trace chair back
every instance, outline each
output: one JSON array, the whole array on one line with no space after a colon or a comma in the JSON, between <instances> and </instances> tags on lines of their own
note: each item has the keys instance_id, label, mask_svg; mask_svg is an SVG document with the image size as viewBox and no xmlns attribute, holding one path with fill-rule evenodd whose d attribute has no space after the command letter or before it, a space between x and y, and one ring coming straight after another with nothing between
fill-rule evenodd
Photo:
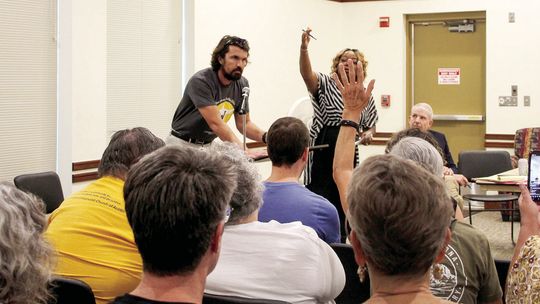
<instances>
[{"instance_id":1,"label":"chair back","mask_svg":"<svg viewBox=\"0 0 540 304\"><path fill-rule=\"evenodd\" d=\"M535 128L528 128L518 129L515 134L514 141L514 151L515 155L518 159L521 158L528 158L531 151L536 151L540 150L540 128L539 127Z\"/></svg>"},{"instance_id":2,"label":"chair back","mask_svg":"<svg viewBox=\"0 0 540 304\"><path fill-rule=\"evenodd\" d=\"M47 172L28 174L20 175L14 178L14 183L17 188L24 191L29 192L41 198L44 202L46 206L46 213L51 213L63 202L64 198L61 183L59 177L55 172L51 171Z\"/></svg>"},{"instance_id":3,"label":"chair back","mask_svg":"<svg viewBox=\"0 0 540 304\"><path fill-rule=\"evenodd\" d=\"M346 280L345 286L343 290L335 300L336 304L353 304L362 303L369 299L370 295L370 284L368 275L363 283L360 282L357 272L358 266L354 257L354 253L351 245L339 243L330 244L330 245L339 258L345 270Z\"/></svg>"},{"instance_id":4,"label":"chair back","mask_svg":"<svg viewBox=\"0 0 540 304\"><path fill-rule=\"evenodd\" d=\"M215 295L206 293L203 295L203 299L202 303L205 304L249 304L247 303L256 304L291 304L288 302L276 300L264 299L255 299L232 296Z\"/></svg>"},{"instance_id":5,"label":"chair back","mask_svg":"<svg viewBox=\"0 0 540 304\"><path fill-rule=\"evenodd\" d=\"M95 300L94 295L90 286L83 282L79 280L62 277L54 277L49 284L50 289L53 296L52 300L49 300L49 304L71 304L75 303L80 304L95 304Z\"/></svg>"},{"instance_id":6,"label":"chair back","mask_svg":"<svg viewBox=\"0 0 540 304\"><path fill-rule=\"evenodd\" d=\"M507 151L490 151L477 150L473 151L462 151L459 155L458 166L460 173L464 175L469 180L473 179L473 178L489 176L503 172L512 169L512 165L510 155Z\"/></svg>"}]
</instances>

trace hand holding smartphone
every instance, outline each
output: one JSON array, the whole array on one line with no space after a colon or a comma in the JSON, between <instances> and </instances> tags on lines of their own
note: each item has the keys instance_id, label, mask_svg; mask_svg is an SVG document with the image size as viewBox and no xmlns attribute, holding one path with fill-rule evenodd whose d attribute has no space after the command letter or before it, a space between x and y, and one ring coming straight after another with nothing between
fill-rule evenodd
<instances>
[{"instance_id":1,"label":"hand holding smartphone","mask_svg":"<svg viewBox=\"0 0 540 304\"><path fill-rule=\"evenodd\" d=\"M532 151L529 156L528 176L528 180L527 184L532 200L538 204L540 204L540 151Z\"/></svg>"}]
</instances>

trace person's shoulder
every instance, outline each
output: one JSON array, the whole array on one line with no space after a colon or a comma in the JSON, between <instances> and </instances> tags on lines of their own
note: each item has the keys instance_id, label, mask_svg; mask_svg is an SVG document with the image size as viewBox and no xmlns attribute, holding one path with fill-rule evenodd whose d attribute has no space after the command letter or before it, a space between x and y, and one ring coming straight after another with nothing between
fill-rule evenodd
<instances>
[{"instance_id":1,"label":"person's shoulder","mask_svg":"<svg viewBox=\"0 0 540 304\"><path fill-rule=\"evenodd\" d=\"M210 68L205 68L194 73L190 79L189 78L189 83L199 83L203 82L204 83L215 82L216 79L217 81L217 73Z\"/></svg>"},{"instance_id":2,"label":"person's shoulder","mask_svg":"<svg viewBox=\"0 0 540 304\"><path fill-rule=\"evenodd\" d=\"M320 240L317 234L314 229L308 226L303 225L301 221L296 221L288 223L280 223L274 220L266 223L260 223L266 225L268 229L282 234L287 234L289 240L301 240L303 239L313 241L318 241Z\"/></svg>"},{"instance_id":3,"label":"person's shoulder","mask_svg":"<svg viewBox=\"0 0 540 304\"><path fill-rule=\"evenodd\" d=\"M444 133L439 132L431 129L428 130L434 137L438 137L445 138L445 137Z\"/></svg>"},{"instance_id":4,"label":"person's shoulder","mask_svg":"<svg viewBox=\"0 0 540 304\"><path fill-rule=\"evenodd\" d=\"M479 245L484 244L488 244L487 236L483 232L471 225L462 221L456 220L455 219L455 223L452 228L452 239L456 238L467 241L473 244Z\"/></svg>"}]
</instances>

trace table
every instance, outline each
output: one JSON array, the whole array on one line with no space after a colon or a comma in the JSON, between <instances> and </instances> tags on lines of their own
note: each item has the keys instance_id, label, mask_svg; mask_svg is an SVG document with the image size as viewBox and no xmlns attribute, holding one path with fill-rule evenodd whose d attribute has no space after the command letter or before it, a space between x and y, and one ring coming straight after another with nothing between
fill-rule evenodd
<instances>
[{"instance_id":1,"label":"table","mask_svg":"<svg viewBox=\"0 0 540 304\"><path fill-rule=\"evenodd\" d=\"M487 191L494 191L505 192L520 193L519 184L527 181L527 176L520 176L518 172L518 167L492 176L486 177L482 177L474 179L474 182L479 186L480 190Z\"/></svg>"}]
</instances>

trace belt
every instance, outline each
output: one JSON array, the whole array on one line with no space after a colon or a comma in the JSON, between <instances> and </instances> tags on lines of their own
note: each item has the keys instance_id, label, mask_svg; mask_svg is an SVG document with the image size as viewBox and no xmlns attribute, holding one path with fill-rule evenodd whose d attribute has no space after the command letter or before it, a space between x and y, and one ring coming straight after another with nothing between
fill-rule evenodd
<instances>
[{"instance_id":1,"label":"belt","mask_svg":"<svg viewBox=\"0 0 540 304\"><path fill-rule=\"evenodd\" d=\"M171 135L190 143L203 145L211 143L214 140L208 140L210 141L192 138L187 135L183 135L177 131L175 130L171 130Z\"/></svg>"}]
</instances>

